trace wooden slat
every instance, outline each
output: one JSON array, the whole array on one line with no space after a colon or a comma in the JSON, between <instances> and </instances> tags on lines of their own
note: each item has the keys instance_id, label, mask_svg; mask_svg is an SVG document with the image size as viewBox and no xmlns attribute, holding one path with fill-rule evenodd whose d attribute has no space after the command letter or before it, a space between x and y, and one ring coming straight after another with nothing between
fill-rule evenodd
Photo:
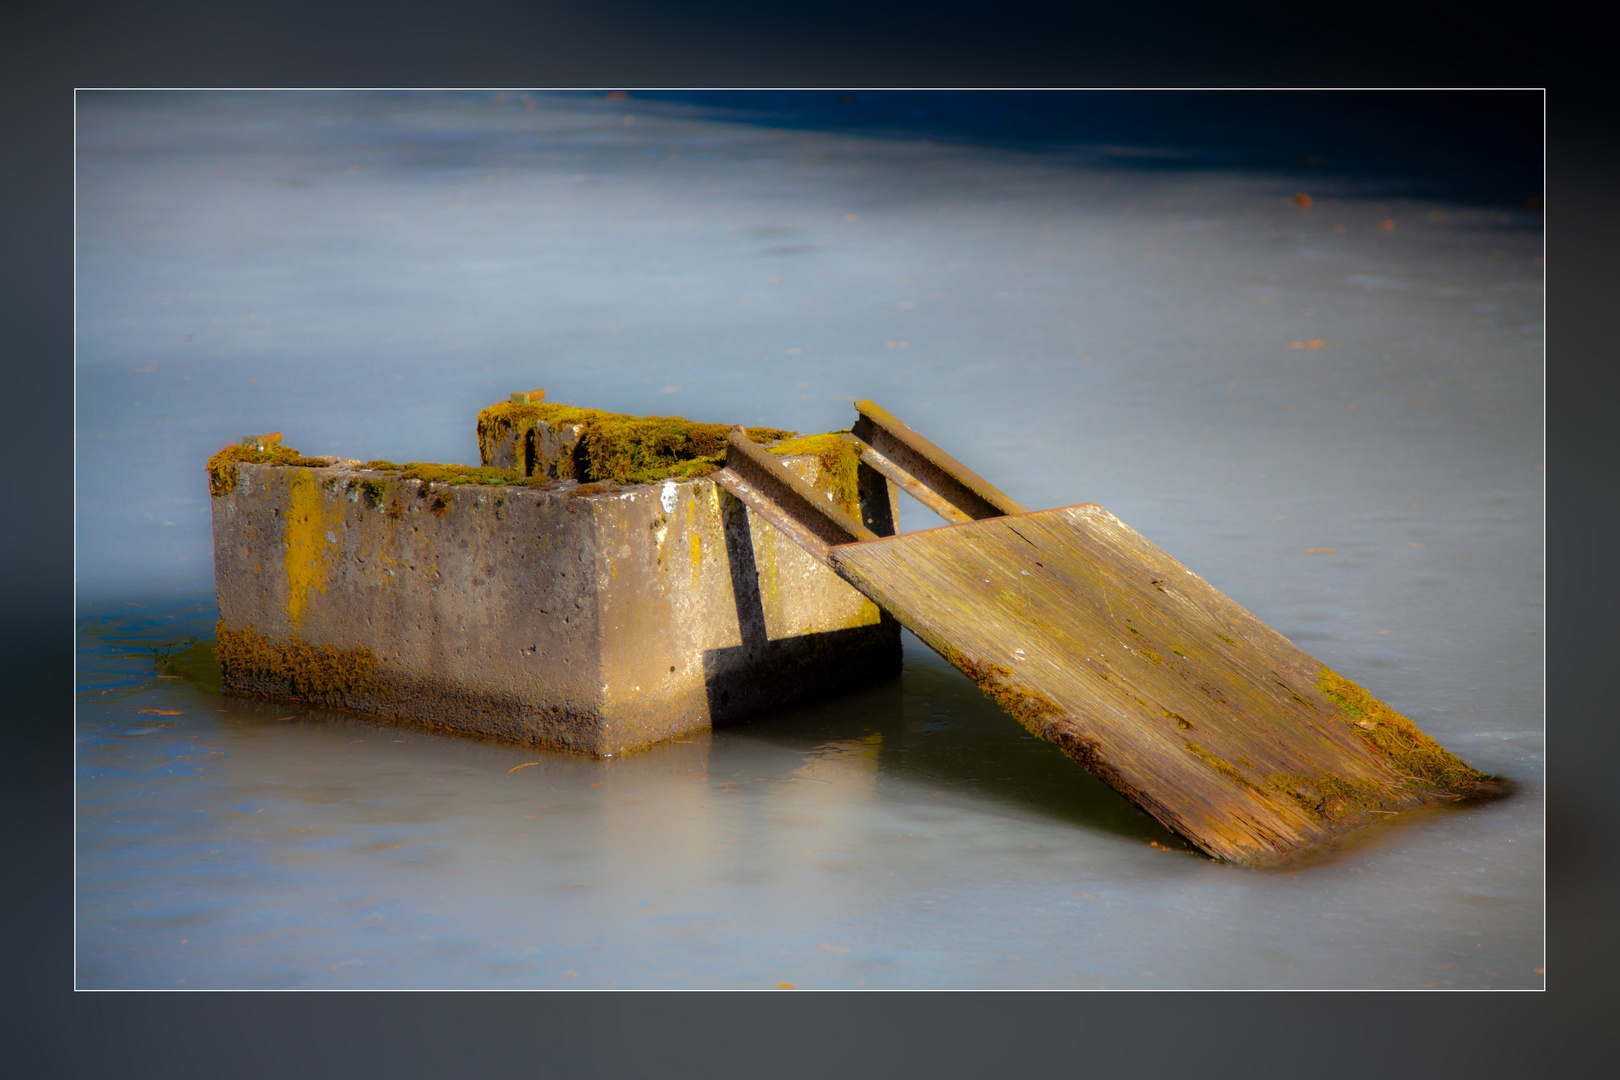
<instances>
[{"instance_id":1,"label":"wooden slat","mask_svg":"<svg viewBox=\"0 0 1620 1080\"><path fill-rule=\"evenodd\" d=\"M884 460L929 490L952 509L954 513L937 508L931 500L922 500L947 519L974 520L1025 512L1023 507L926 438L871 401L865 400L854 403L859 416L850 432Z\"/></svg>"},{"instance_id":2,"label":"wooden slat","mask_svg":"<svg viewBox=\"0 0 1620 1080\"><path fill-rule=\"evenodd\" d=\"M921 503L949 522L954 523L970 521L974 519L940 496L894 462L867 445L861 444L861 460L875 469Z\"/></svg>"},{"instance_id":3,"label":"wooden slat","mask_svg":"<svg viewBox=\"0 0 1620 1080\"><path fill-rule=\"evenodd\" d=\"M831 548L829 565L970 677L1032 731L1050 740L1155 817L1214 857L1255 866L1290 858L1370 820L1439 797L1398 774L1356 734L1317 685L1324 666L1100 507L1085 505L995 518Z\"/></svg>"},{"instance_id":4,"label":"wooden slat","mask_svg":"<svg viewBox=\"0 0 1620 1080\"><path fill-rule=\"evenodd\" d=\"M799 519L785 510L781 503L767 496L749 481L728 467L709 474L708 478L737 498L745 505L824 565L830 566L829 545Z\"/></svg>"}]
</instances>

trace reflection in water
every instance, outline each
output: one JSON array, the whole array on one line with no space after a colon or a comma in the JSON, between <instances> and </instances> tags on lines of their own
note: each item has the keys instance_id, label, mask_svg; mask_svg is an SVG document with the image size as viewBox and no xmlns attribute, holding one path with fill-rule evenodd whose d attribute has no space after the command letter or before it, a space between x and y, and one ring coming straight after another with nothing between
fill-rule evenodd
<instances>
[{"instance_id":1,"label":"reflection in water","mask_svg":"<svg viewBox=\"0 0 1620 1080\"><path fill-rule=\"evenodd\" d=\"M722 124L684 106L638 106L633 128L604 101L419 95L87 95L79 108L77 974L80 987L1522 987L1541 986L1540 427L1539 222L1523 212L1435 204L1341 182L1296 203L1301 178L1234 172L1126 171L1056 151L1033 155ZM587 406L820 431L849 425L851 398L875 397L1030 507L1098 501L1330 666L1372 689L1474 764L1519 782L1519 796L1467 812L1407 815L1308 870L1250 873L1206 860L1008 717L912 637L899 679L610 762L556 755L218 693L204 458L244 433L281 429L304 452L467 462L475 410L518 386ZM901 529L933 523L903 497Z\"/></svg>"},{"instance_id":2,"label":"reflection in water","mask_svg":"<svg viewBox=\"0 0 1620 1080\"><path fill-rule=\"evenodd\" d=\"M1422 851L1421 837L1368 846L1372 863L1328 865L1311 877L1254 874L1209 863L1045 743L1029 739L973 686L913 642L903 678L849 697L609 762L545 753L210 692L210 677L162 678L147 645L169 629L206 630L209 614L192 611L164 624L112 615L82 623L80 739L80 986L333 986L835 986L1406 985L1418 978L1400 944L1323 964L1316 914L1261 934L1240 925L1246 906L1268 895L1288 906L1327 904L1345 938L1383 932L1402 918L1437 924L1486 901L1520 909L1535 897L1492 881L1453 899L1404 895L1377 878ZM1180 941L1218 928L1231 936L1232 956L1210 970ZM139 695L101 695L137 685Z\"/></svg>"}]
</instances>

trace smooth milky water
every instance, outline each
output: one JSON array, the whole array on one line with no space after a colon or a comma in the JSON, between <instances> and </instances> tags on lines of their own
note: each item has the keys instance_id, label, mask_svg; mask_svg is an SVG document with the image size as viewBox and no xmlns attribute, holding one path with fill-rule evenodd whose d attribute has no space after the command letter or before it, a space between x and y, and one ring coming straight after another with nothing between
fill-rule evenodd
<instances>
[{"instance_id":1,"label":"smooth milky water","mask_svg":"<svg viewBox=\"0 0 1620 1080\"><path fill-rule=\"evenodd\" d=\"M1401 184L1136 163L1122 148L1029 153L731 123L691 106L538 95L82 93L78 113L77 513L79 610L77 973L79 987L983 988L1539 988L1543 984L1542 348L1539 214L1403 196ZM1210 862L1020 726L909 635L903 677L884 686L614 761L591 761L220 694L204 654L215 621L205 457L246 433L279 430L304 453L476 463L475 411L533 385L555 402L821 432L851 424L850 400L873 397L1031 508L1097 501L1323 662L1389 702L1478 768L1512 778L1517 794L1489 806L1406 815L1312 866L1267 874ZM903 531L937 523L908 499Z\"/></svg>"}]
</instances>

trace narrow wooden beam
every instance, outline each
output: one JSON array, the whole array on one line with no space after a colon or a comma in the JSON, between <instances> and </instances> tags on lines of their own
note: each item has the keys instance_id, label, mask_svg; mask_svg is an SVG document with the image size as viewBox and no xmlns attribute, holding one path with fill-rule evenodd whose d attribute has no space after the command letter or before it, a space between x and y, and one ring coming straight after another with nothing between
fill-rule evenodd
<instances>
[{"instance_id":1,"label":"narrow wooden beam","mask_svg":"<svg viewBox=\"0 0 1620 1080\"><path fill-rule=\"evenodd\" d=\"M877 534L840 508L823 493L800 479L772 454L747 438L740 428L730 432L726 467L710 477L823 563L828 564L828 548L834 545L877 539Z\"/></svg>"},{"instance_id":2,"label":"narrow wooden beam","mask_svg":"<svg viewBox=\"0 0 1620 1080\"><path fill-rule=\"evenodd\" d=\"M872 467L918 501L950 523L960 523L975 520L936 493L894 462L864 443L860 443L862 462Z\"/></svg>"},{"instance_id":3,"label":"narrow wooden beam","mask_svg":"<svg viewBox=\"0 0 1620 1080\"><path fill-rule=\"evenodd\" d=\"M951 523L1025 513L1025 508L914 430L868 399L854 403L859 415L851 433L870 448L871 458L864 451L862 458ZM917 494L916 487L924 488L935 497L931 499Z\"/></svg>"}]
</instances>

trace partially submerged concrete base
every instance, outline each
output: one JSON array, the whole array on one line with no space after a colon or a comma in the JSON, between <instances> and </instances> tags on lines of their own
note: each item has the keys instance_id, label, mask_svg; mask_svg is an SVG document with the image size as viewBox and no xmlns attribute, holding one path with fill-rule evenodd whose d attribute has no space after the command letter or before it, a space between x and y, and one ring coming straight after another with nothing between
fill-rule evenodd
<instances>
[{"instance_id":1,"label":"partially submerged concrete base","mask_svg":"<svg viewBox=\"0 0 1620 1080\"><path fill-rule=\"evenodd\" d=\"M899 624L708 479L619 486L539 479L521 483L435 483L335 459L327 466L301 457L298 464L235 460L218 467L235 479L212 499L222 678L226 690L347 708L449 730L604 756L899 675ZM885 534L893 532L895 489L869 469L861 476L862 516ZM813 485L823 480L818 459L810 455L780 459Z\"/></svg>"}]
</instances>

